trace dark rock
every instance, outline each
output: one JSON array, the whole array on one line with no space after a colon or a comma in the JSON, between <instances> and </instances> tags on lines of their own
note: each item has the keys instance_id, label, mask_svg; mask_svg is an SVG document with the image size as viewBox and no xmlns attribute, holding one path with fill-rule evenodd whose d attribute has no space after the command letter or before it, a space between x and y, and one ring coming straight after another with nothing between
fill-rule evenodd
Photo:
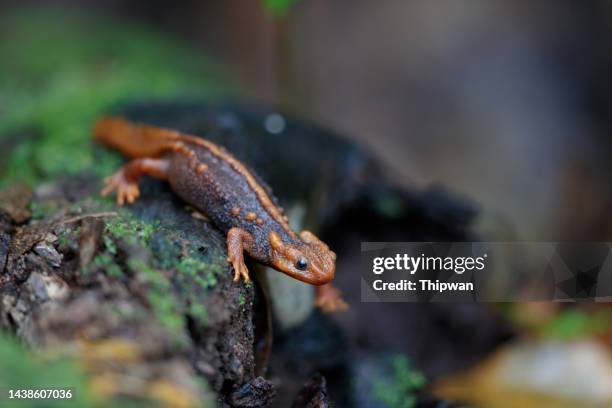
<instances>
[{"instance_id":1,"label":"dark rock","mask_svg":"<svg viewBox=\"0 0 612 408\"><path fill-rule=\"evenodd\" d=\"M304 380L309 378L314 373L319 373L326 378L325 388L333 402L339 406L349 406L349 395L351 391L350 353L346 338L338 326L330 316L314 311L303 324L284 332L277 331L270 363L270 371L273 376L283 378L278 387L278 399L275 406L289 406L303 387Z\"/></svg>"},{"instance_id":2,"label":"dark rock","mask_svg":"<svg viewBox=\"0 0 612 408\"><path fill-rule=\"evenodd\" d=\"M269 404L274 396L274 389L271 383L270 383L261 377L257 377L245 384L231 394L231 402L235 407L253 408L265 406Z\"/></svg>"},{"instance_id":3,"label":"dark rock","mask_svg":"<svg viewBox=\"0 0 612 408\"><path fill-rule=\"evenodd\" d=\"M39 242L33 248L34 252L47 261L48 264L53 267L58 268L61 264L63 257L63 255L57 252L57 250L50 243L46 242Z\"/></svg>"},{"instance_id":4,"label":"dark rock","mask_svg":"<svg viewBox=\"0 0 612 408\"><path fill-rule=\"evenodd\" d=\"M346 340L341 330L328 315L315 311L303 324L277 336L275 347L275 352L284 355L284 362L290 370L303 375L307 375L313 371L331 369L341 366L347 361L348 355Z\"/></svg>"},{"instance_id":5,"label":"dark rock","mask_svg":"<svg viewBox=\"0 0 612 408\"><path fill-rule=\"evenodd\" d=\"M2 275L2 273L6 264L8 253L10 241L10 236L8 233L4 232L0 232L0 275Z\"/></svg>"}]
</instances>

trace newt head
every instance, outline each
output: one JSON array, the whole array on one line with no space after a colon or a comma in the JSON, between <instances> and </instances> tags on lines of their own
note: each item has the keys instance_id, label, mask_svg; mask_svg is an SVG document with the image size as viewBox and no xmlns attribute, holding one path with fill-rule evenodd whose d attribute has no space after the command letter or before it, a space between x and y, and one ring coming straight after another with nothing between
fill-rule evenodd
<instances>
[{"instance_id":1,"label":"newt head","mask_svg":"<svg viewBox=\"0 0 612 408\"><path fill-rule=\"evenodd\" d=\"M272 266L278 270L294 278L307 283L315 285L322 285L327 283L334 279L336 254L330 250L328 246L309 231L301 231L300 236L301 240L295 242L287 243L283 242L279 234L275 232L271 232L269 236L272 252Z\"/></svg>"}]
</instances>

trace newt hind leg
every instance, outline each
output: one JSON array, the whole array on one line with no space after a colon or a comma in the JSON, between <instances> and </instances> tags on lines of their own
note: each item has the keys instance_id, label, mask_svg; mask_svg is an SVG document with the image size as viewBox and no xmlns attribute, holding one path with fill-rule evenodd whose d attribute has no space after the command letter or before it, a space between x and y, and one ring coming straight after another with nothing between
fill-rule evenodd
<instances>
[{"instance_id":1,"label":"newt hind leg","mask_svg":"<svg viewBox=\"0 0 612 408\"><path fill-rule=\"evenodd\" d=\"M253 238L250 233L242 229L234 227L229 230L227 234L227 244L228 260L232 265L234 269L234 280L235 282L239 281L241 276L243 278L245 283L250 282L249 272L244 261L244 251L252 246Z\"/></svg>"},{"instance_id":2,"label":"newt hind leg","mask_svg":"<svg viewBox=\"0 0 612 408\"><path fill-rule=\"evenodd\" d=\"M140 158L131 161L122 167L113 175L105 179L105 186L101 192L103 197L115 191L117 195L117 203L120 207L126 203L131 204L136 201L140 194L138 184L138 180L141 176L146 175L165 180L169 169L169 160L165 159L159 159Z\"/></svg>"}]
</instances>

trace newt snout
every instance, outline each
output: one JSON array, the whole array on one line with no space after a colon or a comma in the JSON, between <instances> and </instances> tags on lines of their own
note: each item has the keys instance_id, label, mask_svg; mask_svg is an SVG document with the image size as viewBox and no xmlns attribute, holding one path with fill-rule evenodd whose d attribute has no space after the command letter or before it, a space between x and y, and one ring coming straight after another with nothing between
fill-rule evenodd
<instances>
[{"instance_id":1,"label":"newt snout","mask_svg":"<svg viewBox=\"0 0 612 408\"><path fill-rule=\"evenodd\" d=\"M300 240L290 243L284 243L279 235L275 232L271 232L269 237L272 250L272 265L278 270L294 278L307 283L319 286L330 282L334 278L336 254L330 250L328 246L309 231L302 231L300 234Z\"/></svg>"}]
</instances>

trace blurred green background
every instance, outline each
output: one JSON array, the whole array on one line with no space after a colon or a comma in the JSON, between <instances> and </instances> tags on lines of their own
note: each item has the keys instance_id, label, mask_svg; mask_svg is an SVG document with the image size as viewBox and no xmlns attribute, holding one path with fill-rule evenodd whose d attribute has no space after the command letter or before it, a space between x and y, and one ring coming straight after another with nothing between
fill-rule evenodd
<instances>
[{"instance_id":1,"label":"blurred green background","mask_svg":"<svg viewBox=\"0 0 612 408\"><path fill-rule=\"evenodd\" d=\"M118 163L117 157L102 150L94 157L90 141L91 127L97 117L103 112L127 101L176 96L213 97L235 93L238 87L203 55L172 36L160 33L148 27L116 18L95 16L82 12L42 8L3 13L0 17L0 56L0 142L3 146L0 158L0 185L10 180L19 180L34 183L66 173L73 174L87 169L103 175L113 170Z\"/></svg>"}]
</instances>

